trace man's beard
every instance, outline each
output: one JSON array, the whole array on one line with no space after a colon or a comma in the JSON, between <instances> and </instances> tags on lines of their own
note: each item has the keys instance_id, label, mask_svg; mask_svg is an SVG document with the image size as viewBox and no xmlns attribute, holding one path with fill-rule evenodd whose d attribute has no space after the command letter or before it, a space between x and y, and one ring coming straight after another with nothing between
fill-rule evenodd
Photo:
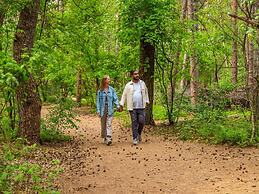
<instances>
[{"instance_id":1,"label":"man's beard","mask_svg":"<svg viewBox=\"0 0 259 194\"><path fill-rule=\"evenodd\" d=\"M139 77L134 77L133 79L136 81L140 80L139 79Z\"/></svg>"}]
</instances>

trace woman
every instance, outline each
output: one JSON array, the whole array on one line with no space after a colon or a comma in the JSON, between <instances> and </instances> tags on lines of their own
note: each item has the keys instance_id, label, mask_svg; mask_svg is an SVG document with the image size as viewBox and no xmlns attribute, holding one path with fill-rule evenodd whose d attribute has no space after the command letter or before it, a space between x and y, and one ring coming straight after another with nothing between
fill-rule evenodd
<instances>
[{"instance_id":1,"label":"woman","mask_svg":"<svg viewBox=\"0 0 259 194\"><path fill-rule=\"evenodd\" d=\"M107 76L104 76L101 82L100 89L98 90L97 99L97 112L99 116L101 119L101 136L104 140L104 144L110 145L112 142L112 130L111 126L114 112L114 106L115 104L119 112L120 110L119 102L117 96L117 95L114 89L114 88L109 85L110 81L110 77L106 75Z\"/></svg>"}]
</instances>

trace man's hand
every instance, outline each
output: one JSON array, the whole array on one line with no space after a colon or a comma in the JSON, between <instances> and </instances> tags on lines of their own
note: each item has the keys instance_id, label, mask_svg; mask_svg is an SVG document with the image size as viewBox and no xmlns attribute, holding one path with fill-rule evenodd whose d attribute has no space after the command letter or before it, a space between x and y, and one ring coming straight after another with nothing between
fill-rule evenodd
<instances>
[{"instance_id":1,"label":"man's hand","mask_svg":"<svg viewBox=\"0 0 259 194\"><path fill-rule=\"evenodd\" d=\"M121 105L117 110L119 111L117 112L122 112L123 111L123 107Z\"/></svg>"}]
</instances>

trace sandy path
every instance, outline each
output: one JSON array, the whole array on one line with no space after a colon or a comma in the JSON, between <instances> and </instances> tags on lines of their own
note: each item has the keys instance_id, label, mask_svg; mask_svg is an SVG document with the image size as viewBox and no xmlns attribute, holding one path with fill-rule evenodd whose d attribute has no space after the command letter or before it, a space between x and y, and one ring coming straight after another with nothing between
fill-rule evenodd
<instances>
[{"instance_id":1,"label":"sandy path","mask_svg":"<svg viewBox=\"0 0 259 194\"><path fill-rule=\"evenodd\" d=\"M82 143L75 149L80 149L79 154L81 157L80 161L61 176L58 183L62 193L98 193L96 194L110 193L185 193L259 193L259 150L255 148L248 148L242 149L233 147L217 146L196 143L184 142L174 139L163 140L162 138L153 136L144 132L143 139L144 142L136 146L131 145L131 131L122 127L116 118L113 123L113 144L109 146L104 145L100 136L100 124L99 120L96 116L81 113L80 120L80 130L73 134L82 139ZM71 160L69 156L70 151L67 155L67 160ZM74 148L71 147L72 153ZM69 164L72 162L65 162Z\"/></svg>"}]
</instances>

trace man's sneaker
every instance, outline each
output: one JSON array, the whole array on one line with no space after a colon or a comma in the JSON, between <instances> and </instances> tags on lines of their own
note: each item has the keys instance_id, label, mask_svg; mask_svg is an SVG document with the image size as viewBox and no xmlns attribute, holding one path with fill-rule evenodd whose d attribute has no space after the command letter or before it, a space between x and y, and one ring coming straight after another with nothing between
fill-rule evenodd
<instances>
[{"instance_id":1,"label":"man's sneaker","mask_svg":"<svg viewBox=\"0 0 259 194\"><path fill-rule=\"evenodd\" d=\"M138 135L138 141L141 142L142 140L142 139L141 135Z\"/></svg>"},{"instance_id":2,"label":"man's sneaker","mask_svg":"<svg viewBox=\"0 0 259 194\"><path fill-rule=\"evenodd\" d=\"M105 138L103 138L103 143L106 144L107 144L107 139Z\"/></svg>"},{"instance_id":3,"label":"man's sneaker","mask_svg":"<svg viewBox=\"0 0 259 194\"><path fill-rule=\"evenodd\" d=\"M133 139L133 145L137 145L138 143L137 139Z\"/></svg>"}]
</instances>

